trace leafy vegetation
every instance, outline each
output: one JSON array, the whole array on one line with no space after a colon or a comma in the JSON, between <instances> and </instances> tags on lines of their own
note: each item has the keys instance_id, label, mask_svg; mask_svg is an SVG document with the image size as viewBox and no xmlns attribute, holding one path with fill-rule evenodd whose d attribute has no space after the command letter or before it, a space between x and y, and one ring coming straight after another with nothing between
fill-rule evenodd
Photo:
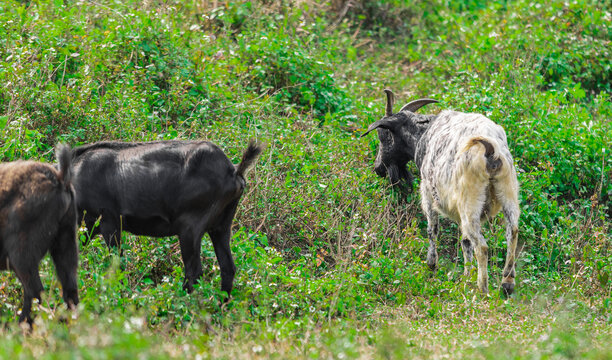
<instances>
[{"instance_id":1,"label":"leafy vegetation","mask_svg":"<svg viewBox=\"0 0 612 360\"><path fill-rule=\"evenodd\" d=\"M231 302L222 305L218 269L211 244L203 245L204 277L194 293L187 296L181 288L183 271L176 239L155 239L124 234L122 258L82 228L79 279L81 302L76 318L65 310L52 265L46 258L40 268L46 292L36 311L35 330L25 335L15 321L22 291L13 273L0 273L1 358L186 358L473 358L609 358L612 317L612 245L610 232L612 163L609 155L612 136L611 62L612 14L603 2L584 0L541 2L523 1L309 1L259 2L242 0L210 2L158 1L0 1L0 160L33 159L52 161L52 148L59 140L74 146L100 140L210 139L221 146L235 163L250 138L266 144L238 210L232 244L238 270ZM407 196L397 192L372 172L377 137L358 138L364 129L384 113L383 88L389 87L404 100L430 96L443 102L425 109L434 112L447 108L483 114L505 127L519 173L522 212L519 235L523 250L517 268L517 294L505 301L496 292L506 251L502 216L485 226L490 258L491 294L482 296L475 288L475 272L464 279L457 227L444 221L440 242L440 268L432 274L424 263L427 241L417 190Z\"/></svg>"}]
</instances>

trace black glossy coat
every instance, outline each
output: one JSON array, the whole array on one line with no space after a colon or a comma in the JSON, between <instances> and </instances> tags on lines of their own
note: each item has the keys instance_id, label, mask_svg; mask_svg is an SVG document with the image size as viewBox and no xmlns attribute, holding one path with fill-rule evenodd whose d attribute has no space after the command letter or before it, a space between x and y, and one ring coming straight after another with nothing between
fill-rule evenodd
<instances>
[{"instance_id":1,"label":"black glossy coat","mask_svg":"<svg viewBox=\"0 0 612 360\"><path fill-rule=\"evenodd\" d=\"M83 146L73 150L75 177L74 185L77 195L77 207L88 229L92 229L96 220L100 218L100 226L92 230L94 234L101 233L109 246L119 246L122 229L137 235L160 237L178 235L185 269L184 288L191 293L193 285L203 273L200 254L202 238L205 232L210 235L221 271L221 289L230 294L236 270L230 248L231 224L245 186L244 173L261 151L260 147L251 143L245 152L241 164L234 166L222 151L214 144L204 141L161 141L140 143L102 142Z\"/></svg>"}]
</instances>

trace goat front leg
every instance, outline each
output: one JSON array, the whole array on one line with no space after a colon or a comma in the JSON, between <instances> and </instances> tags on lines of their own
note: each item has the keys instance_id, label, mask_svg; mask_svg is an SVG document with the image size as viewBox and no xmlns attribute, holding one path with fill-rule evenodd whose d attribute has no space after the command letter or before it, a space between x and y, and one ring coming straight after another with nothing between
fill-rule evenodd
<instances>
[{"instance_id":1,"label":"goat front leg","mask_svg":"<svg viewBox=\"0 0 612 360\"><path fill-rule=\"evenodd\" d=\"M109 248L117 248L119 251L120 256L121 254L120 244L121 240L121 220L120 216L111 213L105 210L102 215L100 222L100 231L106 243Z\"/></svg>"},{"instance_id":2,"label":"goat front leg","mask_svg":"<svg viewBox=\"0 0 612 360\"><path fill-rule=\"evenodd\" d=\"M203 274L202 265L200 254L201 250L201 243L203 232L192 230L187 230L179 235L180 248L184 266L185 278L183 286L183 289L189 293L193 292L193 286Z\"/></svg>"},{"instance_id":3,"label":"goat front leg","mask_svg":"<svg viewBox=\"0 0 612 360\"><path fill-rule=\"evenodd\" d=\"M468 238L463 238L461 242L462 249L464 260L464 276L468 276L470 271L472 267L471 263L473 259L474 253L474 246L472 241Z\"/></svg>"}]
</instances>

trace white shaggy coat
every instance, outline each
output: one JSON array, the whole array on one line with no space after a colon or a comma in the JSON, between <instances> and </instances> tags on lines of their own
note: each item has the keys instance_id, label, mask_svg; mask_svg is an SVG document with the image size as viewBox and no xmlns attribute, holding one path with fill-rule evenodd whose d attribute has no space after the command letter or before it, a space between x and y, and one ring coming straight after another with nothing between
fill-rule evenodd
<instances>
[{"instance_id":1,"label":"white shaggy coat","mask_svg":"<svg viewBox=\"0 0 612 360\"><path fill-rule=\"evenodd\" d=\"M478 285L482 292L488 292L488 276L487 272L488 246L481 232L481 222L503 211L506 222L507 258L503 273L502 288L506 294L512 294L515 283L515 270L519 211L517 178L504 129L483 115L448 111L443 111L437 115L421 115L415 113L421 106L438 101L430 99L420 99L407 104L398 113L392 114L394 96L390 90L385 90L387 101L385 116L368 127L366 134L377 129L381 143L375 164L375 172L381 176L388 175L391 182L396 185L406 181L411 189L413 176L406 170L407 161L414 161L419 169L421 177L421 204L428 221L428 237L430 243L426 262L433 270L437 265L436 241L438 236L439 215L445 216L458 223L462 232L462 246L465 263L465 274L469 272L469 265L475 252L478 264Z\"/></svg>"},{"instance_id":2,"label":"white shaggy coat","mask_svg":"<svg viewBox=\"0 0 612 360\"><path fill-rule=\"evenodd\" d=\"M502 284L514 285L514 271L518 226L519 209L518 202L518 183L512 157L508 148L506 135L502 127L480 114L470 114L443 110L431 124L416 146L417 159L422 179L420 189L423 209L428 219L428 231L430 238L430 248L428 252L428 265L435 267L437 260L435 240L438 232L438 213L451 219L460 225L463 238L462 245L466 263L470 261L475 247L479 270L478 285L485 293L488 289L487 260L487 244L481 233L480 223L488 218L494 217L501 209L504 213L508 228L507 232L508 254ZM501 162L498 171L488 170L485 148L480 139L492 145L494 152L490 157ZM424 154L421 159L417 158L419 154Z\"/></svg>"}]
</instances>

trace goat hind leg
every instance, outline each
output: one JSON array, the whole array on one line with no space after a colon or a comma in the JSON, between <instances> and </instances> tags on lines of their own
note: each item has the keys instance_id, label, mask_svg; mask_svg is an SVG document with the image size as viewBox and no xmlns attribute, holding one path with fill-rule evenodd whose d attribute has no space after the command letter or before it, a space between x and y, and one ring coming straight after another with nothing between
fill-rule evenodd
<instances>
[{"instance_id":1,"label":"goat hind leg","mask_svg":"<svg viewBox=\"0 0 612 360\"><path fill-rule=\"evenodd\" d=\"M438 257L436 246L437 239L439 230L439 219L438 215L433 208L431 203L427 201L424 201L423 204L428 223L427 228L428 237L429 241L429 246L427 256L427 264L430 269L433 270L437 267Z\"/></svg>"},{"instance_id":2,"label":"goat hind leg","mask_svg":"<svg viewBox=\"0 0 612 360\"><path fill-rule=\"evenodd\" d=\"M488 272L487 268L488 264L488 246L485 239L481 233L479 217L476 216L471 219L469 218L462 218L462 225L461 223L463 237L474 241L475 254L478 267L478 275L477 280L479 289L484 293L488 293Z\"/></svg>"},{"instance_id":3,"label":"goat hind leg","mask_svg":"<svg viewBox=\"0 0 612 360\"><path fill-rule=\"evenodd\" d=\"M503 206L503 211L506 222L506 231L507 253L506 260L503 272L502 287L502 291L503 295L508 296L513 293L515 284L515 275L516 255L518 239L518 223L519 209L517 205L510 203Z\"/></svg>"},{"instance_id":4,"label":"goat hind leg","mask_svg":"<svg viewBox=\"0 0 612 360\"><path fill-rule=\"evenodd\" d=\"M231 231L229 226L209 232L215 251L217 259L218 260L221 272L221 290L226 292L230 297L233 284L233 282L236 270L231 251L230 244L230 239Z\"/></svg>"},{"instance_id":5,"label":"goat hind leg","mask_svg":"<svg viewBox=\"0 0 612 360\"><path fill-rule=\"evenodd\" d=\"M478 244L475 249L475 254L477 259L478 267L478 286L482 293L488 293L488 247L484 240Z\"/></svg>"},{"instance_id":6,"label":"goat hind leg","mask_svg":"<svg viewBox=\"0 0 612 360\"><path fill-rule=\"evenodd\" d=\"M69 309L73 309L79 302L77 284L78 251L76 241L76 230L73 223L64 227L57 236L56 241L50 250L51 256L55 264L57 274L62 286L62 290L63 298Z\"/></svg>"},{"instance_id":7,"label":"goat hind leg","mask_svg":"<svg viewBox=\"0 0 612 360\"><path fill-rule=\"evenodd\" d=\"M34 264L23 264L19 263L17 264L13 263L13 267L23 287L23 301L22 310L19 318L19 322L22 323L25 321L31 326L33 322L31 315L31 310L33 299L37 299L41 302L41 294L43 290L42 282L41 281L38 270L38 262Z\"/></svg>"}]
</instances>

